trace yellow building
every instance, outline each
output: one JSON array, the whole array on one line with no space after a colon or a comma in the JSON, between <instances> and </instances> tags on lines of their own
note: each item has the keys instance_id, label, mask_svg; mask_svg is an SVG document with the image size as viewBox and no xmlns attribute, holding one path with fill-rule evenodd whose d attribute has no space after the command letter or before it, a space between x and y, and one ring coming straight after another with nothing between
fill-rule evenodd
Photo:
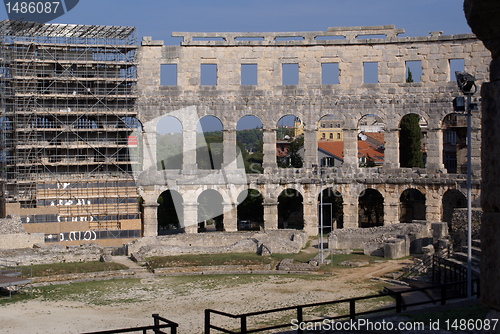
<instances>
[{"instance_id":1,"label":"yellow building","mask_svg":"<svg viewBox=\"0 0 500 334\"><path fill-rule=\"evenodd\" d=\"M320 120L318 125L317 140L320 141L343 141L343 129L342 131L343 122L340 120L332 116L325 116Z\"/></svg>"},{"instance_id":2,"label":"yellow building","mask_svg":"<svg viewBox=\"0 0 500 334\"><path fill-rule=\"evenodd\" d=\"M343 122L337 119L332 116L324 116L318 124L317 141L343 141L343 133L342 128ZM295 130L295 137L305 134L304 133L303 125L297 117L294 124Z\"/></svg>"}]
</instances>

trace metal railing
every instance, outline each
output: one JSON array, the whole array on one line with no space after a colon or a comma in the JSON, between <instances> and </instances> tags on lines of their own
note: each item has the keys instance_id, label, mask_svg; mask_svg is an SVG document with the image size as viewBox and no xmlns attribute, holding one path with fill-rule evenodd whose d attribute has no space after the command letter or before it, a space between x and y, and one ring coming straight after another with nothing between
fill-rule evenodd
<instances>
[{"instance_id":1,"label":"metal railing","mask_svg":"<svg viewBox=\"0 0 500 334\"><path fill-rule=\"evenodd\" d=\"M427 287L395 292L390 292L382 294L331 301L294 306L235 315L225 312L209 309L205 309L205 334L211 334L211 328L224 333L237 334L243 334L254 333L283 328L291 326L291 319L288 323L250 329L248 327L248 318L255 316L281 312L295 310L295 319L299 323L304 322L304 309L321 306L348 303L349 307L349 313L333 317L324 317L313 319L307 319L308 322L321 322L327 319L333 320L340 319L354 319L358 316L363 315L379 313L395 310L396 313L400 313L408 307L440 302L441 305L445 305L448 300L462 298L464 295L459 295L449 296L447 292L448 288L454 288L461 292L467 281L460 281L450 283ZM362 312L356 312L356 302L384 297L386 296L394 296L396 303L395 305ZM425 291L430 289L440 289L440 298L408 304L403 301L402 295L419 291ZM229 330L215 325L211 322L211 315L214 314L233 319L240 319L240 325L238 331ZM472 294L479 296L479 279L473 280L475 290ZM296 333L302 334L304 332L299 328Z\"/></svg>"},{"instance_id":2,"label":"metal railing","mask_svg":"<svg viewBox=\"0 0 500 334\"><path fill-rule=\"evenodd\" d=\"M411 279L415 277L424 272L430 268L433 268L435 258L439 258L444 259L450 258L453 254L453 249L451 244L444 248L438 252L429 257L423 258L421 262L407 269L409 270L403 274L399 279L408 278L406 279ZM442 283L448 283L446 282L439 282Z\"/></svg>"},{"instance_id":3,"label":"metal railing","mask_svg":"<svg viewBox=\"0 0 500 334\"><path fill-rule=\"evenodd\" d=\"M154 324L150 326L146 326L130 328L119 329L102 331L84 333L87 334L113 334L124 333L137 332L141 332L145 334L149 331L153 331L154 334L169 334L161 330L166 328L170 329L170 334L177 334L178 324L162 317L157 314L151 314L154 320Z\"/></svg>"}]
</instances>

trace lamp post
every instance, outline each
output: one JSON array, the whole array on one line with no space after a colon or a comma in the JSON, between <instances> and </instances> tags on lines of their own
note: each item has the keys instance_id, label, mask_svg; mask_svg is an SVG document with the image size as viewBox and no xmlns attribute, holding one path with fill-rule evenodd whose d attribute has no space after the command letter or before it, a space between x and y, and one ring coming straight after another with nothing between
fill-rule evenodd
<instances>
[{"instance_id":1,"label":"lamp post","mask_svg":"<svg viewBox=\"0 0 500 334\"><path fill-rule=\"evenodd\" d=\"M323 170L322 166L319 166L320 174L320 220L319 241L319 249L318 249L320 257L320 264L324 264L324 254L323 235L323 190L322 188L323 184L323 180L322 178L323 174ZM317 173L318 165L314 164L311 166L315 169L316 175Z\"/></svg>"},{"instance_id":2,"label":"lamp post","mask_svg":"<svg viewBox=\"0 0 500 334\"><path fill-rule=\"evenodd\" d=\"M454 103L453 102L455 111L467 112L467 298L471 300L472 292L472 264L471 257L472 259L471 249L472 245L471 226L471 113L473 110L477 110L477 104L471 102L472 95L477 91L477 87L475 84L475 78L471 74L464 72L456 72L455 73L458 86L462 93L467 96L467 101L466 105L463 97L455 98Z\"/></svg>"}]
</instances>

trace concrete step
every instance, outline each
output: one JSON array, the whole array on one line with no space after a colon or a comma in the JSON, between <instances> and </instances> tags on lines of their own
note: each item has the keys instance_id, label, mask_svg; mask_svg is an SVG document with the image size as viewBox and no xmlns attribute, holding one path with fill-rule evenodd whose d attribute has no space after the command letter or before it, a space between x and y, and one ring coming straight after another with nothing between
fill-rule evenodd
<instances>
[{"instance_id":1,"label":"concrete step","mask_svg":"<svg viewBox=\"0 0 500 334\"><path fill-rule=\"evenodd\" d=\"M472 246L475 247L476 247L480 248L481 246L481 240L477 239L476 240L472 240Z\"/></svg>"},{"instance_id":2,"label":"concrete step","mask_svg":"<svg viewBox=\"0 0 500 334\"><path fill-rule=\"evenodd\" d=\"M481 255L481 251L480 247L471 246L471 251L472 255L478 257L479 259ZM467 254L467 246L462 246L462 252L466 254Z\"/></svg>"},{"instance_id":3,"label":"concrete step","mask_svg":"<svg viewBox=\"0 0 500 334\"><path fill-rule=\"evenodd\" d=\"M467 264L467 253L460 252L457 252L453 253L453 258L462 262L465 264ZM477 266L479 266L480 260L480 258L476 256L472 255L471 259L472 263L472 265Z\"/></svg>"}]
</instances>

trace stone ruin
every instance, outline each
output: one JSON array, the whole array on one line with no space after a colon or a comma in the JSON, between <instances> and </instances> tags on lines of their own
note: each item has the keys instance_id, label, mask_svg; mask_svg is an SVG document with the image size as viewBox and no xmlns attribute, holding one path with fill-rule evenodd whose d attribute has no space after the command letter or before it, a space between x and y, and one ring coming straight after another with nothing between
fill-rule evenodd
<instances>
[{"instance_id":1,"label":"stone ruin","mask_svg":"<svg viewBox=\"0 0 500 334\"><path fill-rule=\"evenodd\" d=\"M403 223L371 228L353 228L336 230L329 234L328 241L330 249L363 249L365 255L378 256L390 259L394 259L408 256L412 253L422 253L422 247L434 244L437 248L448 243L438 241L449 238L448 233L448 227L447 223L443 222L430 223L426 221L414 221L411 223Z\"/></svg>"},{"instance_id":2,"label":"stone ruin","mask_svg":"<svg viewBox=\"0 0 500 334\"><path fill-rule=\"evenodd\" d=\"M168 236L148 237L142 238L127 244L128 254L135 256L144 257L191 254L209 254L232 253L255 253L265 255L272 253L298 253L302 248L306 246L308 236L306 232L297 230L272 230L265 233L261 232L245 232L231 233L227 232L213 233L189 234L180 234Z\"/></svg>"}]
</instances>

